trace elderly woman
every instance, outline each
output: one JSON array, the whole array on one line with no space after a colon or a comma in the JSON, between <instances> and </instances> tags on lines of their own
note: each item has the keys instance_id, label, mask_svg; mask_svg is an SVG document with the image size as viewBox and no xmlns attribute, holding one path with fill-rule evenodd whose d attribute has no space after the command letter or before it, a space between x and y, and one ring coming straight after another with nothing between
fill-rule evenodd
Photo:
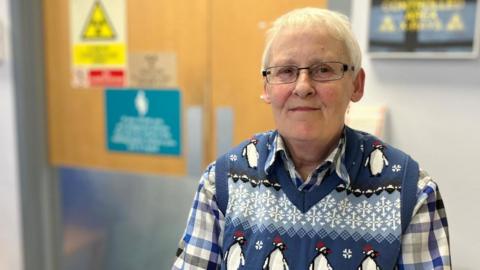
<instances>
[{"instance_id":1,"label":"elderly woman","mask_svg":"<svg viewBox=\"0 0 480 270\"><path fill-rule=\"evenodd\" d=\"M315 8L304 8L287 13L276 20L269 31L263 58L264 101L271 105L277 130L258 134L234 148L209 166L201 179L184 235L180 242L173 269L392 269L450 269L448 232L445 211L436 183L426 174L410 156L370 135L347 127L344 120L349 103L359 101L364 93L365 74L361 66L361 55L358 43L352 33L348 19L339 13Z\"/></svg>"}]
</instances>

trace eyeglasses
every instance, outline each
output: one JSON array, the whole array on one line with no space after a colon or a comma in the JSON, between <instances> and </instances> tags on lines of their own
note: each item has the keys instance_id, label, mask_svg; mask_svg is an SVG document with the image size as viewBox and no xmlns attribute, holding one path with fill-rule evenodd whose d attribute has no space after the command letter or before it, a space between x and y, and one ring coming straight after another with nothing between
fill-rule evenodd
<instances>
[{"instance_id":1,"label":"eyeglasses","mask_svg":"<svg viewBox=\"0 0 480 270\"><path fill-rule=\"evenodd\" d=\"M267 83L272 84L287 84L296 82L299 76L301 70L305 69L308 70L309 77L313 80L319 82L331 81L336 80L343 78L345 72L350 69L354 72L354 66L350 66L346 64L339 62L321 62L323 63L316 64L309 67L285 66L281 66L269 67L262 71L262 75L266 78Z\"/></svg>"}]
</instances>

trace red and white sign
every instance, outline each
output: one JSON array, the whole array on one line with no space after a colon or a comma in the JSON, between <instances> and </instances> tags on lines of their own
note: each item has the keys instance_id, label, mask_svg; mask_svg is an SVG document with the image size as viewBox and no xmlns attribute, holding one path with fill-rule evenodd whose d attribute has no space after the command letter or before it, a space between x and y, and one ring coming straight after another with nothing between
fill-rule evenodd
<instances>
[{"instance_id":1,"label":"red and white sign","mask_svg":"<svg viewBox=\"0 0 480 270\"><path fill-rule=\"evenodd\" d=\"M89 71L88 76L89 85L92 87L102 87L106 86L115 87L120 87L125 85L125 71L120 69L114 69L110 70L106 69L93 69Z\"/></svg>"}]
</instances>

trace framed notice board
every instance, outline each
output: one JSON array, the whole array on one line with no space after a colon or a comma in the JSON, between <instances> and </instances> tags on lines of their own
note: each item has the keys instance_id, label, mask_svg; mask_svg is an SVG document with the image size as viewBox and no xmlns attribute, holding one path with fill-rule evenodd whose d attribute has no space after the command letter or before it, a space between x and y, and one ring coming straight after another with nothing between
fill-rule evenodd
<instances>
[{"instance_id":1,"label":"framed notice board","mask_svg":"<svg viewBox=\"0 0 480 270\"><path fill-rule=\"evenodd\" d=\"M478 28L479 10L477 0L371 0L368 46L368 51L373 58L475 58L478 54L479 30Z\"/></svg>"}]
</instances>

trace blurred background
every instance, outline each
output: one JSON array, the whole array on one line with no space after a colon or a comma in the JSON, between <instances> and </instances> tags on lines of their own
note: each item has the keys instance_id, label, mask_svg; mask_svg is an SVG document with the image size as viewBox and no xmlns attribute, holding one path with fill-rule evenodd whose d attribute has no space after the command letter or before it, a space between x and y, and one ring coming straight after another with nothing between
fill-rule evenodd
<instances>
[{"instance_id":1,"label":"blurred background","mask_svg":"<svg viewBox=\"0 0 480 270\"><path fill-rule=\"evenodd\" d=\"M480 185L476 169L480 147L478 140L480 108L480 61L478 57L478 20L480 16L477 1L434 1L428 13L437 32L443 26L454 34L393 34L382 40L384 33L394 33L401 24L395 25L405 1L297 0L232 1L216 0L101 0L0 0L0 270L170 269L199 178L205 167L221 153L255 133L274 128L270 110L259 98L263 88L260 68L265 32L276 17L294 8L309 6L323 7L344 13L351 18L354 32L361 44L366 80L365 95L360 105L352 108L349 123L372 132L413 156L435 179L443 196L450 226L453 269L468 270L478 269L475 255L480 249L480 212L476 208L480 203ZM412 41L437 42L452 47L452 51L437 46L423 47L414 52L391 52ZM398 7L385 8L381 2L398 2ZM465 36L472 36L470 43L463 40ZM450 44L443 39L460 40Z\"/></svg>"}]
</instances>

